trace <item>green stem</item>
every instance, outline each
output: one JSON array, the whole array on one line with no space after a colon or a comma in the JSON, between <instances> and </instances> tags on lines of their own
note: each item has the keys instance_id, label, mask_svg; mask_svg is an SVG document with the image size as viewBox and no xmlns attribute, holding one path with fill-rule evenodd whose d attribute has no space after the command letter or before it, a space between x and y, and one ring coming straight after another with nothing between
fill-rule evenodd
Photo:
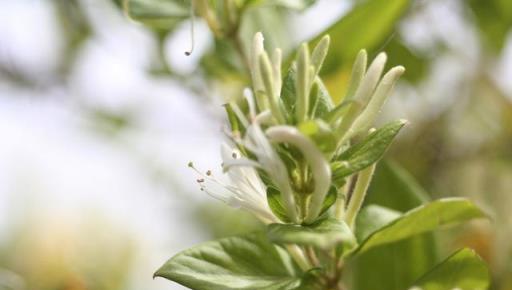
<instances>
[{"instance_id":1,"label":"green stem","mask_svg":"<svg viewBox=\"0 0 512 290\"><path fill-rule=\"evenodd\" d=\"M312 266L311 265L307 260L305 256L303 251L296 245L287 245L286 247L291 256L302 270L305 271L309 270Z\"/></svg>"},{"instance_id":2,"label":"green stem","mask_svg":"<svg viewBox=\"0 0 512 290\"><path fill-rule=\"evenodd\" d=\"M355 219L362 205L369 185L375 169L375 163L360 172L356 183L354 191L351 198L350 198L345 218L345 221L349 226L353 231L355 224Z\"/></svg>"},{"instance_id":3,"label":"green stem","mask_svg":"<svg viewBox=\"0 0 512 290\"><path fill-rule=\"evenodd\" d=\"M347 181L341 190L344 192L344 195L338 194L338 197L336 201L335 208L335 215L336 219L341 220L343 220L345 214L345 210L347 194L349 186L348 187L349 183Z\"/></svg>"}]
</instances>

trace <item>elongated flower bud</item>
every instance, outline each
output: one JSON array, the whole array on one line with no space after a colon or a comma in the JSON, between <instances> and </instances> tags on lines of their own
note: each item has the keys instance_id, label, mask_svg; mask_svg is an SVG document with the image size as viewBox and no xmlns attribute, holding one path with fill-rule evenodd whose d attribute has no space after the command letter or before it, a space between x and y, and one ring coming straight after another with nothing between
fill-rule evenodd
<instances>
[{"instance_id":1,"label":"elongated flower bud","mask_svg":"<svg viewBox=\"0 0 512 290\"><path fill-rule=\"evenodd\" d=\"M314 74L317 75L319 72L320 68L321 68L326 56L327 56L328 50L330 43L330 37L326 34L320 41L314 49L311 56L311 64L314 66L315 70Z\"/></svg>"},{"instance_id":2,"label":"elongated flower bud","mask_svg":"<svg viewBox=\"0 0 512 290\"><path fill-rule=\"evenodd\" d=\"M379 84L375 92L366 108L356 120L351 128L347 138L351 137L355 134L359 132L363 132L368 130L372 125L380 110L384 104L386 100L391 93L395 83L403 73L405 71L405 67L400 66L392 68L388 73L387 72L384 76L382 80Z\"/></svg>"}]
</instances>

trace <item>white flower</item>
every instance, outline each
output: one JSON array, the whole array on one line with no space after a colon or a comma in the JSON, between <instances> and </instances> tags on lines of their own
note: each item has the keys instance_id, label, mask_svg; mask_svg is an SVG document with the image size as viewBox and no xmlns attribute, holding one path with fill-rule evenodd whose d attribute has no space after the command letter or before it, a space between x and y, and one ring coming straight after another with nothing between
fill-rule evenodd
<instances>
[{"instance_id":1,"label":"white flower","mask_svg":"<svg viewBox=\"0 0 512 290\"><path fill-rule=\"evenodd\" d=\"M237 208L242 208L250 212L264 222L269 223L278 222L278 220L274 215L268 205L266 195L266 187L260 178L255 168L257 163L247 159L243 158L238 150L230 148L227 144L223 144L221 152L224 166L228 179L228 184L225 184L219 180L213 177L211 171L207 171L206 174L198 173L204 177L197 180L200 185L202 190L206 192L211 196L226 203L231 206ZM189 165L195 169L192 164Z\"/></svg>"},{"instance_id":2,"label":"white flower","mask_svg":"<svg viewBox=\"0 0 512 290\"><path fill-rule=\"evenodd\" d=\"M260 127L257 121L255 121L247 129L246 135L241 144L256 156L258 167L265 171L272 180L274 184L281 193L281 196L289 217L294 222L299 222L294 195L291 186L286 166L279 156L275 151L267 137ZM256 117L255 119L257 120L260 118Z\"/></svg>"}]
</instances>

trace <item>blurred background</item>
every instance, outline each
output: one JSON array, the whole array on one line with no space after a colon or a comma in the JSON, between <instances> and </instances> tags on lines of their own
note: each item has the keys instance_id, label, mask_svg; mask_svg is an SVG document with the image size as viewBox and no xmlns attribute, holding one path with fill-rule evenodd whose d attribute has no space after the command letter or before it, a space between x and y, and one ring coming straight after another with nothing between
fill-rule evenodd
<instances>
[{"instance_id":1,"label":"blurred background","mask_svg":"<svg viewBox=\"0 0 512 290\"><path fill-rule=\"evenodd\" d=\"M191 46L189 1L149 0L145 2L160 2L158 17L147 11L134 11L146 25L126 18L118 2L106 0L3 0L0 9L0 289L63 290L184 289L178 285L152 277L153 272L176 252L209 239L257 229L262 226L248 215L228 208L204 195L195 184L196 175L186 165L191 160L200 168L218 170L220 166L219 148L222 141L223 103L227 100L239 96L248 79L232 46L227 40L215 38L203 20L195 18L195 51L190 57L183 54ZM468 197L486 209L493 218L492 222L475 222L428 243L446 254L461 246L472 246L490 265L495 290L512 290L512 100L512 0L433 0L429 1L319 0L297 7L285 4L295 1L261 1L247 9L240 32L243 49L255 31L263 31L269 48L279 46L288 54L301 42L328 31L334 41L322 74L335 101L343 96L354 56L360 48L367 48L371 56L382 50L389 54L389 65L404 64L407 72L383 111L381 122L406 117L410 124L391 148L377 173L368 202L376 202L403 210L409 209L395 184L409 183L423 199L450 196ZM400 264L391 254L385 265Z\"/></svg>"}]
</instances>

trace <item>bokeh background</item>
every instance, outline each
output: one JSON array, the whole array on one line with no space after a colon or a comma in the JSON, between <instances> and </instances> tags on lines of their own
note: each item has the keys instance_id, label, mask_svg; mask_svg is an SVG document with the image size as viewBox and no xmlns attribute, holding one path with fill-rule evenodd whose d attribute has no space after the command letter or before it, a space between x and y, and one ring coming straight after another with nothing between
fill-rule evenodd
<instances>
[{"instance_id":1,"label":"bokeh background","mask_svg":"<svg viewBox=\"0 0 512 290\"><path fill-rule=\"evenodd\" d=\"M220 164L218 150L222 141L223 102L238 95L247 83L232 48L221 40L215 39L202 19L195 19L195 52L187 57L183 52L189 49L191 20L183 15L152 28L127 19L116 2L107 0L2 0L0 4L0 289L61 290L184 289L178 285L152 277L153 272L175 252L208 239L256 229L261 226L249 216L212 200L197 188L194 174L186 165L190 160L203 169L218 169ZM334 98L339 100L344 91L352 59L360 44L369 43L370 56L384 50L390 55L390 64L403 64L408 70L383 112L381 121L406 117L410 124L387 154L385 167L400 167L406 179L431 198L450 196L467 196L487 210L493 218L491 222L476 222L448 233L439 243L446 252L463 245L472 246L490 265L495 290L512 290L512 87L512 0L421 0L408 3L392 20L380 19L381 11L375 10L361 24L354 15L353 31L333 31L333 57L324 70L325 80ZM287 54L302 41L312 38L359 6L376 0L320 0L305 10L292 10L270 4L253 7L242 32L247 41L255 31L263 30L269 47L281 46ZM378 188L380 179L386 181L385 168L371 187ZM173 1L186 6L188 1Z\"/></svg>"}]
</instances>

